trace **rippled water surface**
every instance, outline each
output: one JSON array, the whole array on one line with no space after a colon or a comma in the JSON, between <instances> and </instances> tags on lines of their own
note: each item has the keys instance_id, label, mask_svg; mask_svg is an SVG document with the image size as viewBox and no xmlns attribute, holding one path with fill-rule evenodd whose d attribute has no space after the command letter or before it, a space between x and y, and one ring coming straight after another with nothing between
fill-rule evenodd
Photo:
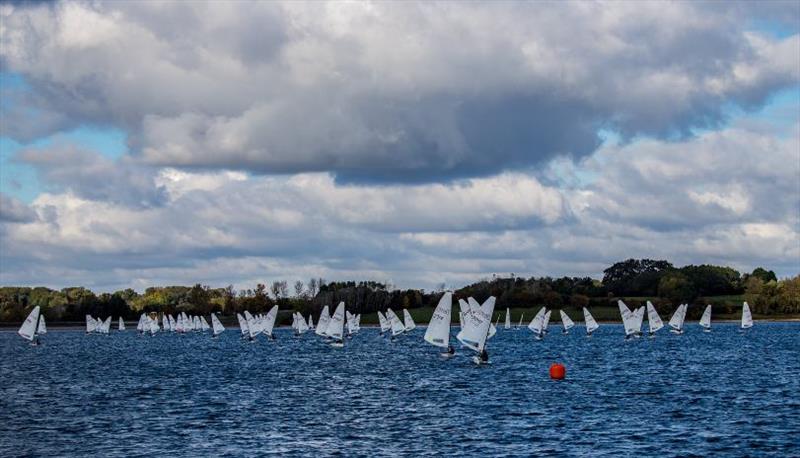
<instances>
[{"instance_id":1,"label":"rippled water surface","mask_svg":"<svg viewBox=\"0 0 800 458\"><path fill-rule=\"evenodd\" d=\"M453 360L439 359L437 350L422 341L422 327L393 343L380 337L376 329L364 329L342 349L332 349L311 333L295 339L287 328L277 331L278 342L243 343L237 330L227 331L215 341L206 334L141 336L132 331L87 336L81 331L50 331L41 347L30 347L13 332L0 332L0 456L168 456L254 456L272 453L284 456L320 456L339 452L348 456L482 455L703 456L800 455L800 323L759 323L749 332L741 333L735 325L718 324L712 333L702 333L694 324L683 337L661 332L657 338L623 342L621 325L605 325L589 340L580 331L562 336L556 328L540 343L526 330L499 331L489 344L492 365L476 368L462 350ZM567 365L566 381L549 380L548 366L557 359Z\"/></svg>"}]
</instances>

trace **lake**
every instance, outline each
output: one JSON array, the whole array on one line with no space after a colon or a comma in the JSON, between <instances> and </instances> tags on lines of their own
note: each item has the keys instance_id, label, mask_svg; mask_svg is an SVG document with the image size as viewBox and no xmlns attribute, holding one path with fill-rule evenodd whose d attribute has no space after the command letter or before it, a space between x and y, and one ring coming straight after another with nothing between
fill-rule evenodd
<instances>
[{"instance_id":1,"label":"lake","mask_svg":"<svg viewBox=\"0 0 800 458\"><path fill-rule=\"evenodd\" d=\"M341 349L333 349L312 333L295 339L288 328L276 330L277 342L268 342L262 336L253 344L241 340L238 329L229 329L216 341L206 334L138 336L135 331L113 332L108 336L53 330L43 337L43 346L32 347L12 332L0 332L0 456L257 456L271 454L283 456L395 456L502 455L665 456L800 456L800 323L758 323L744 334L733 324L715 324L713 333L703 333L694 322L681 337L662 330L656 339L623 340L623 326L605 324L589 339L577 328L565 336L554 325L544 341L535 341L528 329L500 330L488 345L492 365L475 368L466 349L450 360L440 359L437 349L423 342L423 326L394 342L379 337L377 328L365 328ZM567 366L567 380L550 381L547 368L556 360Z\"/></svg>"}]
</instances>

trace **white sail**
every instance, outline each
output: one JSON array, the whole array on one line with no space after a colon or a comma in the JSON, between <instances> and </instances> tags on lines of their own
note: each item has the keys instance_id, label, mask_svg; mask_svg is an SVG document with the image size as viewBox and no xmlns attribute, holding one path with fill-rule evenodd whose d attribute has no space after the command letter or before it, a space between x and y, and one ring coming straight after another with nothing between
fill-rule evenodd
<instances>
[{"instance_id":1,"label":"white sail","mask_svg":"<svg viewBox=\"0 0 800 458\"><path fill-rule=\"evenodd\" d=\"M326 332L330 321L329 309L328 305L325 305L322 310L318 322L315 332L318 335L322 336L326 336Z\"/></svg>"},{"instance_id":2,"label":"white sail","mask_svg":"<svg viewBox=\"0 0 800 458\"><path fill-rule=\"evenodd\" d=\"M388 308L386 314L388 320L391 326L392 336L396 336L405 332L405 326L399 318L392 309Z\"/></svg>"},{"instance_id":3,"label":"white sail","mask_svg":"<svg viewBox=\"0 0 800 458\"><path fill-rule=\"evenodd\" d=\"M560 315L562 322L563 327L565 332L570 330L571 328L575 326L575 324L573 320L562 310L560 310Z\"/></svg>"},{"instance_id":4,"label":"white sail","mask_svg":"<svg viewBox=\"0 0 800 458\"><path fill-rule=\"evenodd\" d=\"M458 299L459 307L459 326L460 330L463 330L465 326L465 321L464 317L469 313L469 307L467 303L462 299Z\"/></svg>"},{"instance_id":5,"label":"white sail","mask_svg":"<svg viewBox=\"0 0 800 458\"><path fill-rule=\"evenodd\" d=\"M507 308L505 318L505 324L504 329L511 329L511 325L510 308Z\"/></svg>"},{"instance_id":6,"label":"white sail","mask_svg":"<svg viewBox=\"0 0 800 458\"><path fill-rule=\"evenodd\" d=\"M121 331L125 330L125 326L124 321L122 317L119 317L118 322L118 330Z\"/></svg>"},{"instance_id":7,"label":"white sail","mask_svg":"<svg viewBox=\"0 0 800 458\"><path fill-rule=\"evenodd\" d=\"M636 318L631 310L627 306L622 300L618 300L618 307L622 318L625 331L626 337L634 334L637 332L636 323Z\"/></svg>"},{"instance_id":8,"label":"white sail","mask_svg":"<svg viewBox=\"0 0 800 458\"><path fill-rule=\"evenodd\" d=\"M37 332L38 335L46 334L47 332L46 324L45 322L45 318L43 314L40 314L38 327Z\"/></svg>"},{"instance_id":9,"label":"white sail","mask_svg":"<svg viewBox=\"0 0 800 458\"><path fill-rule=\"evenodd\" d=\"M315 328L312 315L309 314L308 321L308 327L310 330L314 330Z\"/></svg>"},{"instance_id":10,"label":"white sail","mask_svg":"<svg viewBox=\"0 0 800 458\"><path fill-rule=\"evenodd\" d=\"M551 316L551 310L548 310L545 314L542 326L542 331L546 333L548 332L548 329Z\"/></svg>"},{"instance_id":11,"label":"white sail","mask_svg":"<svg viewBox=\"0 0 800 458\"><path fill-rule=\"evenodd\" d=\"M333 314L330 318L325 334L332 339L340 341L343 341L344 329L345 307L345 302L340 302L337 306Z\"/></svg>"},{"instance_id":12,"label":"white sail","mask_svg":"<svg viewBox=\"0 0 800 458\"><path fill-rule=\"evenodd\" d=\"M528 326L528 328L537 335L541 335L543 331L544 318L547 312L545 307L542 307L537 313L532 320Z\"/></svg>"},{"instance_id":13,"label":"white sail","mask_svg":"<svg viewBox=\"0 0 800 458\"><path fill-rule=\"evenodd\" d=\"M244 314L248 329L249 337L252 338L256 337L260 332L260 328L259 324L256 319L249 311L245 311Z\"/></svg>"},{"instance_id":14,"label":"white sail","mask_svg":"<svg viewBox=\"0 0 800 458\"><path fill-rule=\"evenodd\" d=\"M586 307L583 307L584 320L587 334L590 335L597 329L599 328L599 325Z\"/></svg>"},{"instance_id":15,"label":"white sail","mask_svg":"<svg viewBox=\"0 0 800 458\"><path fill-rule=\"evenodd\" d=\"M742 310L741 327L743 329L749 328L753 326L753 320L751 311L748 303L744 301Z\"/></svg>"},{"instance_id":16,"label":"white sail","mask_svg":"<svg viewBox=\"0 0 800 458\"><path fill-rule=\"evenodd\" d=\"M483 306L476 301L473 297L468 297L467 302L472 313L476 313L481 310ZM497 332L496 327L492 324L491 319L491 315L489 318L489 329L487 339L491 339ZM486 304L486 302L483 303Z\"/></svg>"},{"instance_id":17,"label":"white sail","mask_svg":"<svg viewBox=\"0 0 800 458\"><path fill-rule=\"evenodd\" d=\"M391 326L388 320L381 311L378 311L377 314L380 326L381 332L381 333L389 331L391 328Z\"/></svg>"},{"instance_id":18,"label":"white sail","mask_svg":"<svg viewBox=\"0 0 800 458\"><path fill-rule=\"evenodd\" d=\"M212 313L211 316L211 321L212 333L215 337L216 336L223 332L225 329L224 327L218 318L217 318L216 314Z\"/></svg>"},{"instance_id":19,"label":"white sail","mask_svg":"<svg viewBox=\"0 0 800 458\"><path fill-rule=\"evenodd\" d=\"M201 316L200 318L200 322L202 331L206 331L210 329L210 327L208 323L205 318Z\"/></svg>"},{"instance_id":20,"label":"white sail","mask_svg":"<svg viewBox=\"0 0 800 458\"><path fill-rule=\"evenodd\" d=\"M346 309L345 314L345 328L347 332L348 335L352 335L354 333L355 325L355 316L348 311Z\"/></svg>"},{"instance_id":21,"label":"white sail","mask_svg":"<svg viewBox=\"0 0 800 458\"><path fill-rule=\"evenodd\" d=\"M681 303L673 314L668 324L672 327L675 331L682 332L683 325L685 317L687 305Z\"/></svg>"},{"instance_id":22,"label":"white sail","mask_svg":"<svg viewBox=\"0 0 800 458\"><path fill-rule=\"evenodd\" d=\"M479 353L484 350L490 327L496 298L492 296L477 309L473 309L468 317L465 315L465 328L457 337L460 342L465 346Z\"/></svg>"},{"instance_id":23,"label":"white sail","mask_svg":"<svg viewBox=\"0 0 800 458\"><path fill-rule=\"evenodd\" d=\"M36 335L38 324L40 317L40 306L36 306L29 314L19 329L18 334L26 340L33 341Z\"/></svg>"},{"instance_id":24,"label":"white sail","mask_svg":"<svg viewBox=\"0 0 800 458\"><path fill-rule=\"evenodd\" d=\"M177 331L176 321L174 317L171 315L169 315L169 317L170 331L174 331L173 332Z\"/></svg>"},{"instance_id":25,"label":"white sail","mask_svg":"<svg viewBox=\"0 0 800 458\"><path fill-rule=\"evenodd\" d=\"M425 333L424 340L432 345L447 348L450 340L450 329L452 306L452 293L446 292L441 298L434 311Z\"/></svg>"},{"instance_id":26,"label":"white sail","mask_svg":"<svg viewBox=\"0 0 800 458\"><path fill-rule=\"evenodd\" d=\"M105 334L109 334L111 326L112 317L110 315L103 323L103 327L102 332Z\"/></svg>"},{"instance_id":27,"label":"white sail","mask_svg":"<svg viewBox=\"0 0 800 458\"><path fill-rule=\"evenodd\" d=\"M634 316L636 321L635 324L636 333L641 335L641 329L643 322L645 311L645 307L640 307L634 310Z\"/></svg>"},{"instance_id":28,"label":"white sail","mask_svg":"<svg viewBox=\"0 0 800 458\"><path fill-rule=\"evenodd\" d=\"M302 315L299 312L296 314L297 318L297 330L298 334L302 334L309 330L309 327Z\"/></svg>"},{"instance_id":29,"label":"white sail","mask_svg":"<svg viewBox=\"0 0 800 458\"><path fill-rule=\"evenodd\" d=\"M703 313L699 322L700 326L706 329L710 329L711 327L711 321L712 305L708 304Z\"/></svg>"},{"instance_id":30,"label":"white sail","mask_svg":"<svg viewBox=\"0 0 800 458\"><path fill-rule=\"evenodd\" d=\"M276 320L278 312L278 306L274 305L263 319L263 327L262 332L266 335L272 337L273 330Z\"/></svg>"},{"instance_id":31,"label":"white sail","mask_svg":"<svg viewBox=\"0 0 800 458\"><path fill-rule=\"evenodd\" d=\"M97 324L91 315L86 314L88 315L85 316L86 320L86 333L90 333L95 331Z\"/></svg>"},{"instance_id":32,"label":"white sail","mask_svg":"<svg viewBox=\"0 0 800 458\"><path fill-rule=\"evenodd\" d=\"M653 305L650 301L647 301L646 306L647 310L649 333L653 334L664 327L664 325L661 319Z\"/></svg>"},{"instance_id":33,"label":"white sail","mask_svg":"<svg viewBox=\"0 0 800 458\"><path fill-rule=\"evenodd\" d=\"M249 331L247 323L244 317L239 313L236 314L240 326L240 330L242 335L248 335ZM181 319L179 315L179 320Z\"/></svg>"},{"instance_id":34,"label":"white sail","mask_svg":"<svg viewBox=\"0 0 800 458\"><path fill-rule=\"evenodd\" d=\"M521 328L523 323L524 313L522 313L520 317L520 319L517 328Z\"/></svg>"},{"instance_id":35,"label":"white sail","mask_svg":"<svg viewBox=\"0 0 800 458\"><path fill-rule=\"evenodd\" d=\"M408 332L416 328L416 325L410 314L407 309L403 309L404 317L404 323L405 331Z\"/></svg>"}]
</instances>

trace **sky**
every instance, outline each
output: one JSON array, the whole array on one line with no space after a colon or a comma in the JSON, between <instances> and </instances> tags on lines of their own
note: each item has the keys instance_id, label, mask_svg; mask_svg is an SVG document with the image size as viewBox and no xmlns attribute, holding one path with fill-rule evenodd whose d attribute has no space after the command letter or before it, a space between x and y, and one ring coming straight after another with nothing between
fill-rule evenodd
<instances>
[{"instance_id":1,"label":"sky","mask_svg":"<svg viewBox=\"0 0 800 458\"><path fill-rule=\"evenodd\" d=\"M725 264L746 273L761 265L784 277L800 274L800 3L793 1L731 2L134 2L6 2L0 10L0 285L86 286L101 291L174 284L248 287L277 280L375 280L406 288L455 288L493 275L602 277L602 269L627 258L667 259L674 264Z\"/></svg>"}]
</instances>

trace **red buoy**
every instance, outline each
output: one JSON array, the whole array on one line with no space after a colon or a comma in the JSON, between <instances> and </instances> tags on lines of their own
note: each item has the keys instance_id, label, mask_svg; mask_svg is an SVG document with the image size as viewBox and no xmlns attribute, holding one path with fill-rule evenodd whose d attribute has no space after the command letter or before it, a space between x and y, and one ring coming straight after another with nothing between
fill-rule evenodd
<instances>
[{"instance_id":1,"label":"red buoy","mask_svg":"<svg viewBox=\"0 0 800 458\"><path fill-rule=\"evenodd\" d=\"M556 380L560 380L564 379L566 374L566 370L564 365L559 363L553 363L550 367L549 372L552 379Z\"/></svg>"}]
</instances>

